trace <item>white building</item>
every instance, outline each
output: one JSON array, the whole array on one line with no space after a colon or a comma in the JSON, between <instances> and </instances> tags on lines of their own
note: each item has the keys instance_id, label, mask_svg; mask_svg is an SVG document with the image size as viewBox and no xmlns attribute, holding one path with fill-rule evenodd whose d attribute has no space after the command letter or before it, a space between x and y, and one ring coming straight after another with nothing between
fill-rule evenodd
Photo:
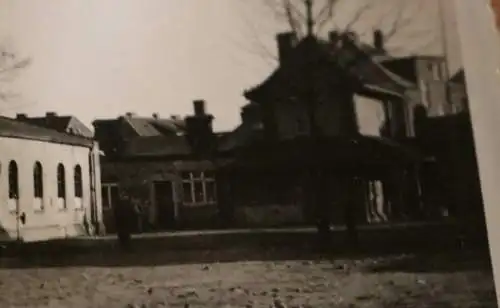
<instances>
[{"instance_id":1,"label":"white building","mask_svg":"<svg viewBox=\"0 0 500 308\"><path fill-rule=\"evenodd\" d=\"M34 241L77 236L95 232L97 226L102 225L102 209L100 192L99 150L97 143L91 139L60 132L50 129L33 125L5 117L0 118L0 240Z\"/></svg>"}]
</instances>

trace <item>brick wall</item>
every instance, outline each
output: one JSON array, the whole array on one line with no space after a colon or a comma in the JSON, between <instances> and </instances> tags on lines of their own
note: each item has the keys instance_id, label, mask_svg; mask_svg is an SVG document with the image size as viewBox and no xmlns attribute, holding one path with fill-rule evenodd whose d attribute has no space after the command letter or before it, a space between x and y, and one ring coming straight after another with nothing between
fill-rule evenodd
<instances>
[{"instance_id":1,"label":"brick wall","mask_svg":"<svg viewBox=\"0 0 500 308\"><path fill-rule=\"evenodd\" d=\"M103 183L117 183L120 188L126 190L129 195L142 205L145 205L146 217L149 222L154 228L158 228L158 210L155 203L152 186L157 181L169 181L173 183L173 199L176 209L178 225L175 226L188 225L193 228L198 228L213 222L214 218L217 214L217 204L213 204L204 206L187 206L183 204L182 185L180 174L183 171L188 171L213 169L212 163L205 161L141 161L131 162L108 162L102 164L102 173ZM113 222L113 213L109 208L103 211L105 216L104 220L108 222L108 224Z\"/></svg>"}]
</instances>

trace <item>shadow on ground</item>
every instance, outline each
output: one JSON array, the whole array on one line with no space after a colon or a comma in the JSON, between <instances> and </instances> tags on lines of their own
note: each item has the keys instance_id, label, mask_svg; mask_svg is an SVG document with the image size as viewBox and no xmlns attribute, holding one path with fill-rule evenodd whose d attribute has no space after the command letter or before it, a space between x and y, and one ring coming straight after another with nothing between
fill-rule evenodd
<instances>
[{"instance_id":1,"label":"shadow on ground","mask_svg":"<svg viewBox=\"0 0 500 308\"><path fill-rule=\"evenodd\" d=\"M413 272L414 273L439 273L446 272L450 273L460 271L473 271L492 272L492 268L490 258L488 251L480 250L467 250L445 251L433 253L421 253L402 255L395 258L391 258L386 261L371 264L365 268L365 271L375 273Z\"/></svg>"},{"instance_id":2,"label":"shadow on ground","mask_svg":"<svg viewBox=\"0 0 500 308\"><path fill-rule=\"evenodd\" d=\"M407 256L402 258L385 258L391 262L373 264L366 270L374 272L407 271L436 272L479 269L491 272L487 242L484 238L471 240L474 246L468 247L469 252L465 253L463 249L458 249L453 232L447 229L433 228L377 231L372 230L360 233L361 246L356 250L347 249L344 240L346 235L341 232L335 233L331 244L326 247L318 247L316 233L288 233L208 234L201 234L190 236L143 238L133 240L133 251L124 252L119 249L115 240L69 240L30 244L5 248L0 259L0 268L83 267L118 267L166 265L245 261L326 260L376 258L386 256Z\"/></svg>"}]
</instances>

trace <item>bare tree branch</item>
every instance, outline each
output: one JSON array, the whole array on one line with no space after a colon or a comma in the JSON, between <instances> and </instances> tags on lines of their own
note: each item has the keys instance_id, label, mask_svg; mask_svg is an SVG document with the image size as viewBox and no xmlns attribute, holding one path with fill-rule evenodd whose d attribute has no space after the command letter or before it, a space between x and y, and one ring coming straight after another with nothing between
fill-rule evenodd
<instances>
[{"instance_id":1,"label":"bare tree branch","mask_svg":"<svg viewBox=\"0 0 500 308\"><path fill-rule=\"evenodd\" d=\"M18 95L6 89L6 84L13 81L19 72L29 66L31 62L29 58L23 58L19 59L16 54L10 51L4 46L0 46L0 101L6 102L12 99Z\"/></svg>"},{"instance_id":2,"label":"bare tree branch","mask_svg":"<svg viewBox=\"0 0 500 308\"><path fill-rule=\"evenodd\" d=\"M241 16L243 21L245 25L249 30L249 34L244 36L246 38L242 41L233 37L227 37L226 39L236 45L241 49L247 52L247 53L255 55L266 62L269 65L273 65L278 61L278 56L263 42L258 34L259 32L255 23L249 19L247 15L242 12ZM276 11L276 7L272 5L271 1L267 2L269 8ZM274 4L278 5L276 0Z\"/></svg>"},{"instance_id":3,"label":"bare tree branch","mask_svg":"<svg viewBox=\"0 0 500 308\"><path fill-rule=\"evenodd\" d=\"M317 25L316 30L318 32L322 31L325 25L332 21L333 19L334 14L336 5L341 1L339 0L328 0L326 4L320 12L316 17L316 21Z\"/></svg>"},{"instance_id":4,"label":"bare tree branch","mask_svg":"<svg viewBox=\"0 0 500 308\"><path fill-rule=\"evenodd\" d=\"M354 1L349 0L314 0L313 27L314 32L317 36L324 32L325 27L338 28L342 32L356 32L360 37L365 35L374 28L379 28L384 34L384 39L387 43L398 33L405 30L405 28L414 24L413 22L419 11L421 11L426 1L395 0L386 13L378 14L379 18L375 17L378 21L366 16L377 9L377 6L382 4L380 0L367 0L360 2L358 7L349 18L346 25L341 21L336 24L340 26L335 27L338 15L340 21L343 19L339 14L340 6L346 3L353 4ZM276 21L284 23L290 30L295 32L299 39L304 37L308 22L305 12L307 9L306 0L260 0L265 4L264 7L274 14ZM269 55L274 53L270 52L260 40L256 39L255 45L260 49L260 53ZM371 25L362 27L361 24L366 24L365 20L371 20ZM254 38L259 36L254 29ZM248 25L257 23L253 19ZM277 58L273 55L273 59Z\"/></svg>"},{"instance_id":5,"label":"bare tree branch","mask_svg":"<svg viewBox=\"0 0 500 308\"><path fill-rule=\"evenodd\" d=\"M292 31L296 33L297 35L302 36L302 30L300 26L300 22L294 13L298 11L296 7L293 4L291 0L283 0L283 6L285 10L286 17L290 27L291 27Z\"/></svg>"},{"instance_id":6,"label":"bare tree branch","mask_svg":"<svg viewBox=\"0 0 500 308\"><path fill-rule=\"evenodd\" d=\"M376 1L368 1L370 2L366 2L365 5L364 5L358 9L348 24L345 26L343 31L346 32L350 31L355 24L360 21L363 16L368 10L372 8L375 2Z\"/></svg>"},{"instance_id":7,"label":"bare tree branch","mask_svg":"<svg viewBox=\"0 0 500 308\"><path fill-rule=\"evenodd\" d=\"M389 14L393 16L391 24L388 29L384 32L384 36L386 40L390 40L394 35L406 27L411 25L417 12L421 11L423 7L423 1L416 1L411 3L416 3L417 7L410 9L411 13L410 16L403 16L406 10L406 6L398 6L397 14Z\"/></svg>"}]
</instances>

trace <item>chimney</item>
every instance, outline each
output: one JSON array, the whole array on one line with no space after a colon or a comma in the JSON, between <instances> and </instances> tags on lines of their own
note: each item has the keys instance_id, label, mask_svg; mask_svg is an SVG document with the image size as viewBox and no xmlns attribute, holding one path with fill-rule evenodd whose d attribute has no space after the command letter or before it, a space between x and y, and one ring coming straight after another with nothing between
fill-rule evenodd
<instances>
[{"instance_id":1,"label":"chimney","mask_svg":"<svg viewBox=\"0 0 500 308\"><path fill-rule=\"evenodd\" d=\"M203 100L195 100L193 101L194 111L194 115L197 116L204 116L206 115L205 110L205 101Z\"/></svg>"},{"instance_id":2,"label":"chimney","mask_svg":"<svg viewBox=\"0 0 500 308\"><path fill-rule=\"evenodd\" d=\"M295 33L293 32L286 32L284 33L279 33L277 36L278 54L280 63L284 62L290 56L291 52L296 45L297 41L297 37Z\"/></svg>"},{"instance_id":3,"label":"chimney","mask_svg":"<svg viewBox=\"0 0 500 308\"><path fill-rule=\"evenodd\" d=\"M205 112L205 100L193 100L194 110L194 115L192 115L185 117L186 129L186 136L190 145L191 145L194 155L201 156L211 155L214 145L214 135L212 126L213 116Z\"/></svg>"},{"instance_id":4,"label":"chimney","mask_svg":"<svg viewBox=\"0 0 500 308\"><path fill-rule=\"evenodd\" d=\"M52 118L57 116L57 113L55 112L46 112L46 117L48 118Z\"/></svg>"},{"instance_id":5,"label":"chimney","mask_svg":"<svg viewBox=\"0 0 500 308\"><path fill-rule=\"evenodd\" d=\"M27 118L27 114L25 113L20 113L16 114L16 119L19 120L26 120Z\"/></svg>"},{"instance_id":6,"label":"chimney","mask_svg":"<svg viewBox=\"0 0 500 308\"><path fill-rule=\"evenodd\" d=\"M240 112L242 122L244 123L255 124L259 122L260 122L260 116L258 108L258 106L251 103L243 107L241 113Z\"/></svg>"},{"instance_id":7,"label":"chimney","mask_svg":"<svg viewBox=\"0 0 500 308\"><path fill-rule=\"evenodd\" d=\"M342 39L344 44L356 44L358 40L358 37L356 33L351 31L347 32L342 35Z\"/></svg>"},{"instance_id":8,"label":"chimney","mask_svg":"<svg viewBox=\"0 0 500 308\"><path fill-rule=\"evenodd\" d=\"M373 44L376 49L380 51L384 51L385 49L384 43L384 39L382 31L377 29L377 30L374 31L373 36Z\"/></svg>"},{"instance_id":9,"label":"chimney","mask_svg":"<svg viewBox=\"0 0 500 308\"><path fill-rule=\"evenodd\" d=\"M329 40L332 44L336 45L339 40L340 36L339 32L336 30L333 30L328 33Z\"/></svg>"},{"instance_id":10,"label":"chimney","mask_svg":"<svg viewBox=\"0 0 500 308\"><path fill-rule=\"evenodd\" d=\"M159 118L159 113L153 113L152 115L153 119L158 120Z\"/></svg>"}]
</instances>

